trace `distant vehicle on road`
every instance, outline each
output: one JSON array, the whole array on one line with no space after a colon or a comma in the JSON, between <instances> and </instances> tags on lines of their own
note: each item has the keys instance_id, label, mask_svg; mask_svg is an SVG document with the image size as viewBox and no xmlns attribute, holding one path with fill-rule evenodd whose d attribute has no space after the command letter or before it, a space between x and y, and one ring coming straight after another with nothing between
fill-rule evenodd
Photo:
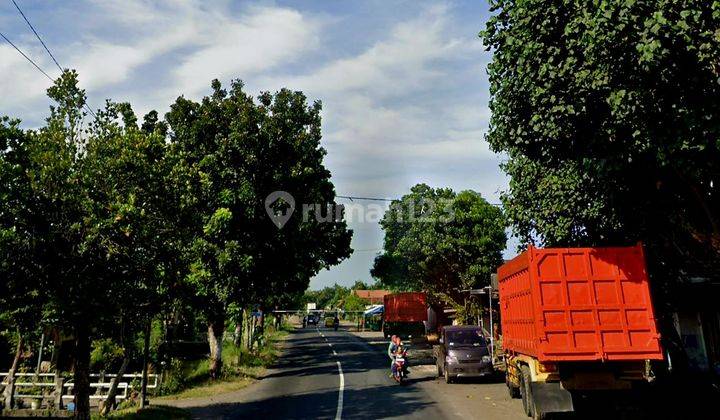
<instances>
[{"instance_id":1,"label":"distant vehicle on road","mask_svg":"<svg viewBox=\"0 0 720 420\"><path fill-rule=\"evenodd\" d=\"M438 377L444 376L446 382L451 384L456 378L465 377L478 377L489 376L494 373L493 365L488 346L488 342L479 326L444 326L441 331L440 343L436 351L436 361Z\"/></svg>"},{"instance_id":2,"label":"distant vehicle on road","mask_svg":"<svg viewBox=\"0 0 720 420\"><path fill-rule=\"evenodd\" d=\"M645 360L663 360L651 299L642 244L631 247L584 248L551 248L541 249L529 246L528 250L498 268L501 321L506 364L506 383L512 397L522 397L525 414L536 419L544 418L550 413L574 411L573 395L593 391L628 390L645 381Z\"/></svg>"},{"instance_id":3,"label":"distant vehicle on road","mask_svg":"<svg viewBox=\"0 0 720 420\"><path fill-rule=\"evenodd\" d=\"M315 313L309 313L307 316L307 325L317 325L319 321L319 315Z\"/></svg>"},{"instance_id":4,"label":"distant vehicle on road","mask_svg":"<svg viewBox=\"0 0 720 420\"><path fill-rule=\"evenodd\" d=\"M332 328L334 323L334 317L332 316L326 316L324 319L324 326L328 328Z\"/></svg>"},{"instance_id":5,"label":"distant vehicle on road","mask_svg":"<svg viewBox=\"0 0 720 420\"><path fill-rule=\"evenodd\" d=\"M404 339L421 336L425 335L425 326L424 322L427 321L427 307L428 309L426 294L421 292L406 292L384 295L384 302L383 327L383 333L388 338L393 335L397 335Z\"/></svg>"}]
</instances>

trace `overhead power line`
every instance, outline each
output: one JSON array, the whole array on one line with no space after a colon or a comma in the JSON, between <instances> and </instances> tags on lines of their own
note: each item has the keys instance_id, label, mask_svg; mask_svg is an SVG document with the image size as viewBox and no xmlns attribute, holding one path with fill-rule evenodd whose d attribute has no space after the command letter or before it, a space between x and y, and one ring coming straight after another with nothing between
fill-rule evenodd
<instances>
[{"instance_id":1,"label":"overhead power line","mask_svg":"<svg viewBox=\"0 0 720 420\"><path fill-rule=\"evenodd\" d=\"M390 202L395 201L400 199L383 198L377 197L363 197L353 196L337 195L336 198L347 199L351 201L357 200L362 201L375 201ZM488 203L497 207L502 207L502 203Z\"/></svg>"},{"instance_id":2,"label":"overhead power line","mask_svg":"<svg viewBox=\"0 0 720 420\"><path fill-rule=\"evenodd\" d=\"M64 71L60 65L40 36L33 26L27 18L15 0L11 0L14 5L30 28L33 32L44 48L61 72Z\"/></svg>"},{"instance_id":3,"label":"overhead power line","mask_svg":"<svg viewBox=\"0 0 720 420\"><path fill-rule=\"evenodd\" d=\"M0 36L9 44L28 61L39 71L46 77L51 81L54 82L55 80L50 76L37 64L21 50L11 41L2 33L0 31Z\"/></svg>"},{"instance_id":4,"label":"overhead power line","mask_svg":"<svg viewBox=\"0 0 720 420\"><path fill-rule=\"evenodd\" d=\"M348 196L338 195L337 198L349 199L351 201L357 200L370 201L379 201L390 202L394 201L394 199L384 198L370 197L366 197Z\"/></svg>"},{"instance_id":5,"label":"overhead power line","mask_svg":"<svg viewBox=\"0 0 720 420\"><path fill-rule=\"evenodd\" d=\"M14 5L22 17L46 51L62 74L63 68L47 46L39 34L24 13L15 0L11 0ZM0 34L10 45L32 64L38 70L55 84L55 79L50 76L37 64L31 59L13 43L4 35ZM83 107L94 117L98 117L86 102Z\"/></svg>"}]
</instances>

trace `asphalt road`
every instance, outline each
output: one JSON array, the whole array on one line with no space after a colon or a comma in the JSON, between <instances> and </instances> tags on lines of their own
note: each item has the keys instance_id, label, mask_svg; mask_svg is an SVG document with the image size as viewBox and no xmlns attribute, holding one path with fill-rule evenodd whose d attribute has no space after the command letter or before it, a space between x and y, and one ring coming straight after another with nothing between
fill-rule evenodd
<instances>
[{"instance_id":1,"label":"asphalt road","mask_svg":"<svg viewBox=\"0 0 720 420\"><path fill-rule=\"evenodd\" d=\"M293 331L283 343L284 348L277 364L259 381L242 390L210 397L175 401L172 405L189 409L194 419L369 419L402 418L443 419L526 420L520 400L509 398L502 378L486 381L466 381L449 385L436 377L434 366L412 366L407 383L398 386L389 376L389 360L385 353L388 344L379 333L361 333L312 327ZM708 408L717 402L717 394L698 393L689 383L684 392L679 387L647 393L609 394L593 401L578 400L576 415L559 417L567 419L613 419L617 420L699 418L710 418Z\"/></svg>"},{"instance_id":2,"label":"asphalt road","mask_svg":"<svg viewBox=\"0 0 720 420\"><path fill-rule=\"evenodd\" d=\"M296 330L285 340L283 353L277 363L262 380L239 392L217 396L211 405L188 406L194 418L257 419L368 419L391 418L441 419L446 418L483 419L528 419L523 415L520 401L508 398L503 383L474 383L446 384L436 378L432 368L428 367L413 368L406 384L398 385L389 376L389 360L383 352L382 344L342 330L308 328Z\"/></svg>"}]
</instances>

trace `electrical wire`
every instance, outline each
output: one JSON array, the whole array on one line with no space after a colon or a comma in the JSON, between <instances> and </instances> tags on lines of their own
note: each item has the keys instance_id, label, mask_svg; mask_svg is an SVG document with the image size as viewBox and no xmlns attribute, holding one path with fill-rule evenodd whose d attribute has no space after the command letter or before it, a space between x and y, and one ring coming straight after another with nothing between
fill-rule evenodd
<instances>
[{"instance_id":1,"label":"electrical wire","mask_svg":"<svg viewBox=\"0 0 720 420\"><path fill-rule=\"evenodd\" d=\"M21 50L1 32L0 31L0 36L8 43L19 53L28 61L39 71L52 82L56 81L50 76L37 64Z\"/></svg>"},{"instance_id":2,"label":"electrical wire","mask_svg":"<svg viewBox=\"0 0 720 420\"><path fill-rule=\"evenodd\" d=\"M377 197L363 197L353 196L337 195L336 198L347 199L351 201L357 200L362 201L373 201L392 202L400 199L381 198ZM502 203L488 203L493 206L502 207Z\"/></svg>"},{"instance_id":3,"label":"electrical wire","mask_svg":"<svg viewBox=\"0 0 720 420\"><path fill-rule=\"evenodd\" d=\"M49 55L62 73L63 69L49 49L40 36L18 5L15 0L11 0L14 5L30 28L33 32L44 48Z\"/></svg>"},{"instance_id":4,"label":"electrical wire","mask_svg":"<svg viewBox=\"0 0 720 420\"><path fill-rule=\"evenodd\" d=\"M351 201L357 200L372 201L379 201L390 202L394 201L394 199L384 198L368 197L346 196L340 195L335 196L338 198L348 199Z\"/></svg>"},{"instance_id":5,"label":"electrical wire","mask_svg":"<svg viewBox=\"0 0 720 420\"><path fill-rule=\"evenodd\" d=\"M39 34L24 13L15 0L11 0L14 5L24 20L30 28L60 71L61 73L64 72L63 68L47 46ZM43 74L55 84L55 80L50 76L14 44L4 35L1 36L20 53L24 57L29 61ZM83 103L85 108L95 119L97 116L87 103Z\"/></svg>"}]
</instances>

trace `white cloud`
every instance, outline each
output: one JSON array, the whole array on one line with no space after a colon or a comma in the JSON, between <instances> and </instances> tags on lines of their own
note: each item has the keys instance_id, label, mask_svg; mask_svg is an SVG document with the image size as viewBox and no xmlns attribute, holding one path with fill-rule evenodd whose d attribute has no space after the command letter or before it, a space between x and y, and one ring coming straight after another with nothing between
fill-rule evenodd
<instances>
[{"instance_id":1,"label":"white cloud","mask_svg":"<svg viewBox=\"0 0 720 420\"><path fill-rule=\"evenodd\" d=\"M425 10L419 17L399 23L392 28L388 38L378 42L357 56L342 58L331 62L308 74L301 76L286 75L267 79L262 84L275 85L282 83L316 93L323 97L340 93L357 92L381 99L400 95L427 87L424 83L448 75L439 68L434 68L433 64L449 59L454 59L473 51L479 51L481 46L479 42L469 43L449 35L448 9L444 7L433 7Z\"/></svg>"},{"instance_id":2,"label":"white cloud","mask_svg":"<svg viewBox=\"0 0 720 420\"><path fill-rule=\"evenodd\" d=\"M418 180L418 170L429 176L447 171L451 172L476 171L477 162L491 162L495 159L483 139L490 112L480 96L465 94L455 98L450 91L462 91L467 74L459 75L454 72L488 58L475 34L466 34L455 31L451 10L445 7L431 7L410 20L394 24L388 35L355 56L338 58L304 74L287 74L264 78L260 84L263 89L273 90L283 86L304 90L311 97L323 99L324 143L329 152L327 161L340 191L369 193L398 195L404 193L410 185ZM441 181L459 183L465 188L470 187L467 175L443 177ZM429 178L430 183L439 186L440 178L435 182ZM480 78L481 74L470 74L470 78ZM491 178L497 179L495 167ZM494 194L494 189L483 193Z\"/></svg>"},{"instance_id":3,"label":"white cloud","mask_svg":"<svg viewBox=\"0 0 720 420\"><path fill-rule=\"evenodd\" d=\"M209 81L214 78L248 77L283 64L287 64L301 57L304 52L318 46L319 22L311 20L294 10L289 9L264 7L250 9L250 13L237 20L222 19L212 22L206 29L209 33L204 34L208 42L182 62L180 66L173 72L181 91L191 95L207 88Z\"/></svg>"},{"instance_id":4,"label":"white cloud","mask_svg":"<svg viewBox=\"0 0 720 420\"><path fill-rule=\"evenodd\" d=\"M154 77L153 89L139 96L133 95L132 87L119 89L139 99L136 108L145 110L161 104L167 107L172 99L181 94L194 96L206 90L212 78L247 77L295 60L305 52L317 46L321 22L292 9L277 7L248 7L239 12L232 12L224 3L214 3L211 9L203 2L188 1L151 3L135 1L121 3L93 1L77 16L104 30L104 35L88 34L54 51L62 64L78 70L82 86L87 90L92 103L94 93L111 91L113 86L146 77ZM22 57L4 45L0 51L0 71L14 76L0 80L0 89L9 108L24 107L42 97L47 84L35 82L43 77L35 69L22 72ZM25 51L33 51L32 55L53 77L57 73L49 61L44 59L45 52L34 47L35 40L27 37L27 41L18 46ZM153 65L151 75L139 74L141 66ZM170 63L163 63L163 58L175 54ZM127 99L113 96L117 100ZM31 75L23 78L23 73Z\"/></svg>"},{"instance_id":5,"label":"white cloud","mask_svg":"<svg viewBox=\"0 0 720 420\"><path fill-rule=\"evenodd\" d=\"M31 64L9 45L0 43L0 91L0 115L9 115L15 117L22 116L26 118L26 114L34 114L39 111L28 108L29 102L42 99L45 95L45 91L52 83ZM48 68L47 61L36 57L44 57L39 52L28 48L25 53L37 58L36 63L42 67Z\"/></svg>"}]
</instances>

